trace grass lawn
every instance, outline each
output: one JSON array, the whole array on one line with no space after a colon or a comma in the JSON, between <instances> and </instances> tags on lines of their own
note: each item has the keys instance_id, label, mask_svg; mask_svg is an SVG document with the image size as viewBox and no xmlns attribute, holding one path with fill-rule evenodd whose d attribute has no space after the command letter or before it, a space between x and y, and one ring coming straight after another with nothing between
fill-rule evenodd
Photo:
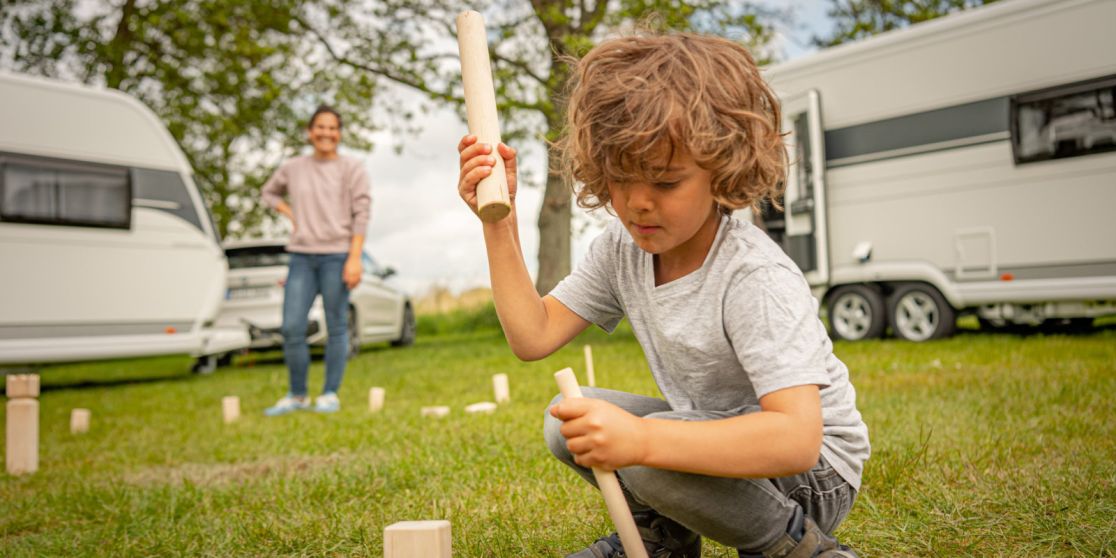
<instances>
[{"instance_id":1,"label":"grass lawn","mask_svg":"<svg viewBox=\"0 0 1116 558\"><path fill-rule=\"evenodd\" d=\"M233 366L209 376L190 376L187 358L163 358L51 367L42 370L40 472L22 477L0 476L0 556L107 555L382 556L382 528L400 520L449 519L456 557L561 557L611 530L602 499L550 456L541 439L542 414L556 388L551 373L571 365L585 381L581 344L593 344L598 385L657 396L640 349L627 328L610 336L594 330L541 363L518 363L496 330L422 336L411 349L368 348L350 365L341 394L344 408L335 415L298 414L268 419L260 413L286 391L286 372L278 353L239 357ZM888 341L837 345L837 355L848 364L874 447L857 505L837 534L865 556L1116 556L1116 327L1109 325L1090 335L1024 337L964 332L950 340L922 344ZM510 376L512 401L490 416L464 415L465 404L492 399L491 375L500 371ZM67 428L71 408L92 409L92 431L74 437ZM221 421L221 397L239 395L243 418L230 426ZM366 411L370 386L386 387L386 409L375 416ZM453 412L443 420L419 417L425 405L450 405ZM735 552L707 543L705 556L735 557ZM311 389L322 386L322 361L314 360Z\"/></svg>"}]
</instances>

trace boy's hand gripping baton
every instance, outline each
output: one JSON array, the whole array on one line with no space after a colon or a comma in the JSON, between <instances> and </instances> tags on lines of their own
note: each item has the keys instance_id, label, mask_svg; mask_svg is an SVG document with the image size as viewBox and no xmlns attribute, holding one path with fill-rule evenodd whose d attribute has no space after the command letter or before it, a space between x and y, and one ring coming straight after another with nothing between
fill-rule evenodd
<instances>
[{"instance_id":1,"label":"boy's hand gripping baton","mask_svg":"<svg viewBox=\"0 0 1116 558\"><path fill-rule=\"evenodd\" d=\"M489 223L499 221L509 214L511 208L504 162L497 148L501 140L488 47L483 16L477 12L469 10L458 15L456 19L464 93L469 131L478 138L478 142L491 144L495 163L490 174L477 184L477 212L482 221Z\"/></svg>"},{"instance_id":2,"label":"boy's hand gripping baton","mask_svg":"<svg viewBox=\"0 0 1116 558\"><path fill-rule=\"evenodd\" d=\"M634 521L618 480L614 472L592 468L593 473L598 486L604 498L610 516L617 529L626 556L633 558L647 558L647 553ZM565 399L581 398L582 394L575 375L571 368L566 368L554 374L561 393Z\"/></svg>"}]
</instances>

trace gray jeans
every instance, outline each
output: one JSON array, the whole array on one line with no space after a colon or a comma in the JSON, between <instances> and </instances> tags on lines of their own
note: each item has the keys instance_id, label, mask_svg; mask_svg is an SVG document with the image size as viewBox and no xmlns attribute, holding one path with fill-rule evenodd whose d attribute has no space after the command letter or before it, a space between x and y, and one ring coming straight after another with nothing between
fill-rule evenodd
<instances>
[{"instance_id":1,"label":"gray jeans","mask_svg":"<svg viewBox=\"0 0 1116 558\"><path fill-rule=\"evenodd\" d=\"M616 471L632 511L653 510L706 537L728 546L749 552L760 552L775 545L783 538L797 506L829 535L850 511L857 493L822 457L816 466L803 474L771 479L756 479L716 477L637 466L624 468ZM660 419L695 421L723 419L761 410L757 405L729 411L673 411L664 400L605 389L582 387L583 396L608 401L637 416ZM544 425L544 434L550 451L589 482L596 484L591 470L576 464L559 430L561 422L546 413ZM552 401L551 406L561 400L560 394Z\"/></svg>"}]
</instances>

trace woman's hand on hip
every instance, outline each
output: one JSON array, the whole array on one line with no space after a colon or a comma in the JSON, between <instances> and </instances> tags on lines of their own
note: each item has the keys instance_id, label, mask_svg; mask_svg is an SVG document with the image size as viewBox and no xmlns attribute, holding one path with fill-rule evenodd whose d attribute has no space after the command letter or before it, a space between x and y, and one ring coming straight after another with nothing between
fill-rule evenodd
<instances>
[{"instance_id":1,"label":"woman's hand on hip","mask_svg":"<svg viewBox=\"0 0 1116 558\"><path fill-rule=\"evenodd\" d=\"M362 265L360 257L348 257L345 263L343 271L343 281L349 290L354 289L360 283L362 274Z\"/></svg>"}]
</instances>

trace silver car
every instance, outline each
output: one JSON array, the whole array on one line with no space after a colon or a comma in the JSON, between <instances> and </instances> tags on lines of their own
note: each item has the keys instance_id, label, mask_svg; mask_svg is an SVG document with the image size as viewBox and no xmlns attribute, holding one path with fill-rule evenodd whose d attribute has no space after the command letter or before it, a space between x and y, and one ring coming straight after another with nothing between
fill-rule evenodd
<instances>
[{"instance_id":1,"label":"silver car","mask_svg":"<svg viewBox=\"0 0 1116 558\"><path fill-rule=\"evenodd\" d=\"M283 241L229 241L224 244L229 266L226 295L216 324L230 327L247 327L251 337L250 349L259 350L280 348L283 343L281 331L283 298L289 258ZM415 338L415 318L410 298L387 280L396 273L393 268L380 265L365 251L362 255L363 274L360 284L350 292L348 321L350 358L358 353L362 345L379 342L388 342L397 347L412 345ZM324 346L327 340L326 321L319 294L309 312L307 339L311 345ZM206 372L229 363L232 354L202 356L195 365L195 372Z\"/></svg>"}]
</instances>

